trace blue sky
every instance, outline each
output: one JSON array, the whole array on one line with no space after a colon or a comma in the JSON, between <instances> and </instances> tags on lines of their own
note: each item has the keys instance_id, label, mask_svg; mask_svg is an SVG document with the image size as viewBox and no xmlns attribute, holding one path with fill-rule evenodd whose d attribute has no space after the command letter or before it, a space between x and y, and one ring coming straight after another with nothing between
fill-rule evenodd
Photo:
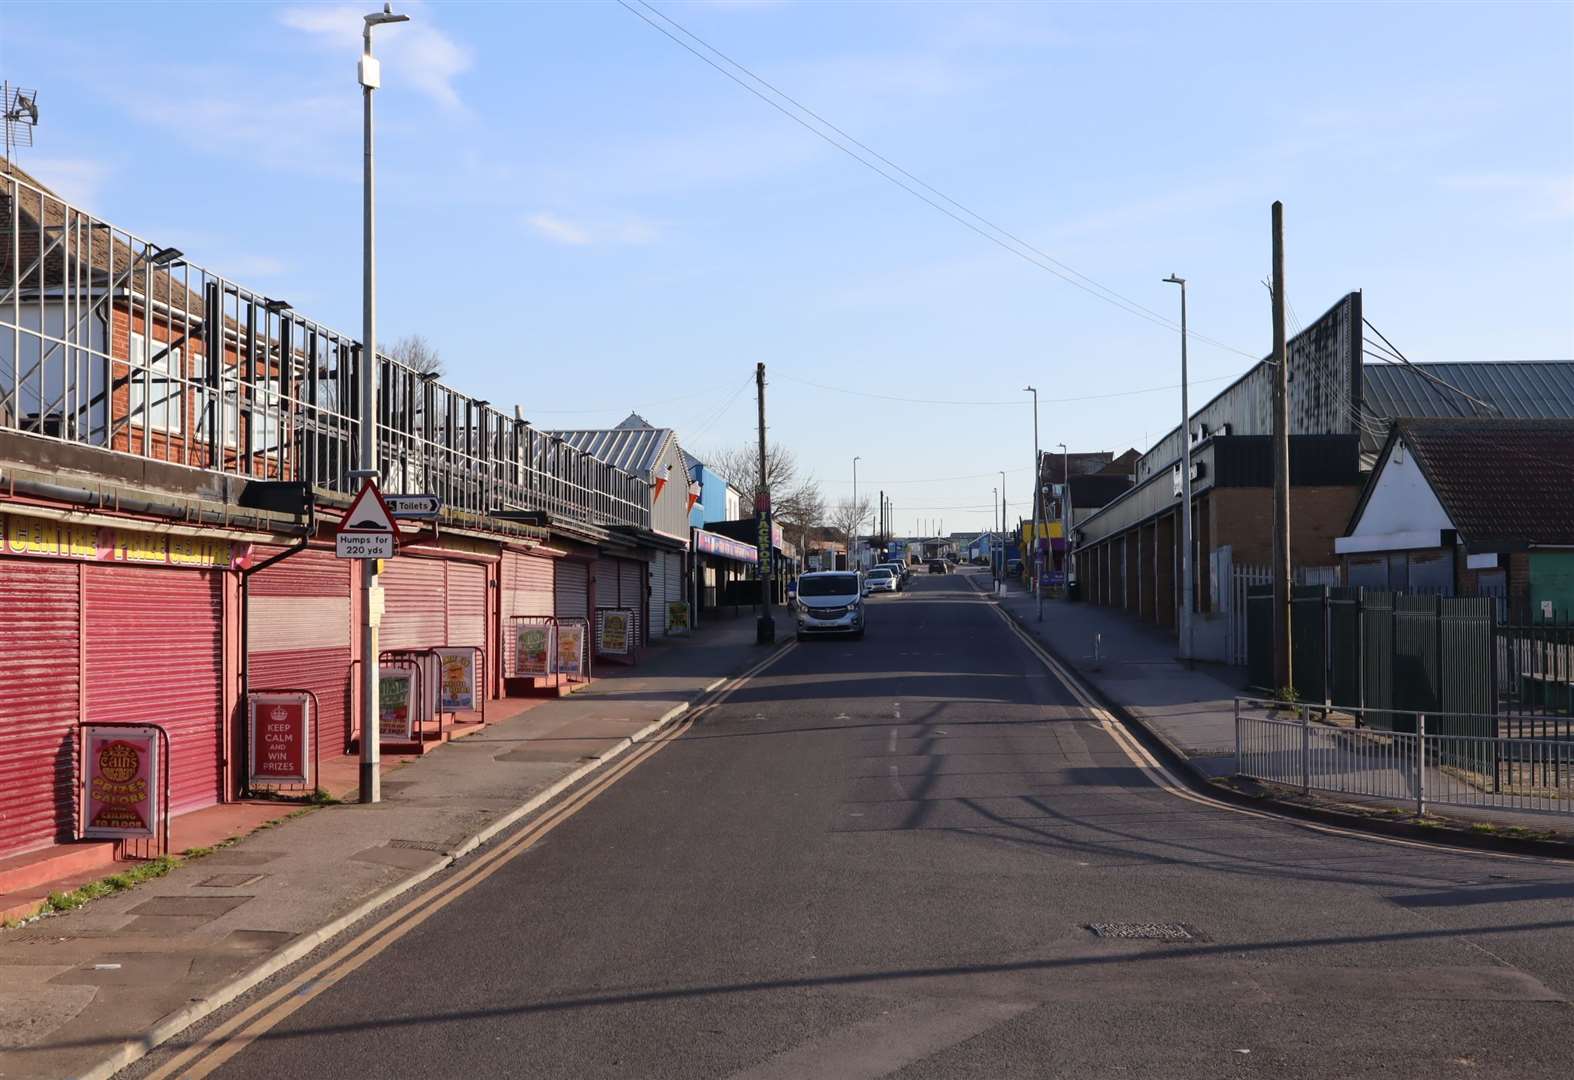
<instances>
[{"instance_id":1,"label":"blue sky","mask_svg":"<svg viewBox=\"0 0 1574 1080\"><path fill-rule=\"evenodd\" d=\"M452 383L549 426L601 426L637 409L700 452L751 436L753 363L768 363L772 435L795 450L833 498L849 493L851 456L860 455L861 488L887 487L904 531L921 515L957 529L987 525L994 470L1007 469L1013 513L1026 507L1032 441L1026 382L1041 388L1041 443L1083 450L1142 447L1176 422L1175 392L1178 366L1175 334L1104 303L982 240L792 123L615 4L406 4L413 23L379 31L380 337L420 331L443 350ZM1288 298L1306 322L1357 287L1374 322L1415 361L1574 357L1574 5L1221 5L835 4L658 2L658 8L917 176L1105 285L1167 315L1178 303L1167 273L1189 278L1192 328L1255 356L1268 348L1269 203L1286 202ZM348 331L359 328L360 106L354 71L361 4L30 4L0 7L0 74L41 91L38 147L18 155L22 165L95 212ZM1240 354L1193 343L1194 403L1249 365ZM949 403L902 403L825 391L810 383Z\"/></svg>"}]
</instances>

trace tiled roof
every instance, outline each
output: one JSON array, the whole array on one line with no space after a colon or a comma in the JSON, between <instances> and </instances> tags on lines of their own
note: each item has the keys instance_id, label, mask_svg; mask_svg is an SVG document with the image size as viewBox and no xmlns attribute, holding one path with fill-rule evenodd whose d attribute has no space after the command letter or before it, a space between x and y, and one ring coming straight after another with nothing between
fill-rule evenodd
<instances>
[{"instance_id":1,"label":"tiled roof","mask_svg":"<svg viewBox=\"0 0 1574 1080\"><path fill-rule=\"evenodd\" d=\"M1449 418L1488 416L1523 419L1574 418L1574 361L1545 361L1537 362L1484 362L1403 364L1363 363L1363 411L1371 419L1362 435L1362 452L1373 453L1381 446L1389 421L1402 417ZM1427 374L1495 407L1496 413L1486 412L1466 398L1426 378Z\"/></svg>"},{"instance_id":2,"label":"tiled roof","mask_svg":"<svg viewBox=\"0 0 1574 1080\"><path fill-rule=\"evenodd\" d=\"M1480 551L1528 545L1574 545L1574 419L1471 419L1409 419L1396 422L1396 437L1404 441L1467 546Z\"/></svg>"}]
</instances>

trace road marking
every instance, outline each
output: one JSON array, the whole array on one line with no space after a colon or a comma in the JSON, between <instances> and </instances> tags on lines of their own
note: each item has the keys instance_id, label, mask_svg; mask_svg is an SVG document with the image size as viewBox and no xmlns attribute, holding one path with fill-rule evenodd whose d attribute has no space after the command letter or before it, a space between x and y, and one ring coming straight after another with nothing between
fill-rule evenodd
<instances>
[{"instance_id":1,"label":"road marking","mask_svg":"<svg viewBox=\"0 0 1574 1080\"><path fill-rule=\"evenodd\" d=\"M898 729L893 727L890 731L887 748L887 752L893 754L897 752Z\"/></svg>"},{"instance_id":2,"label":"road marking","mask_svg":"<svg viewBox=\"0 0 1574 1080\"><path fill-rule=\"evenodd\" d=\"M730 1080L795 1080L804 1076L830 1080L874 1080L921 1061L1035 1008L1035 1004L1017 1001L963 1000L949 998L917 1001L829 1033L731 1075Z\"/></svg>"},{"instance_id":3,"label":"road marking","mask_svg":"<svg viewBox=\"0 0 1574 1080\"><path fill-rule=\"evenodd\" d=\"M1566 867L1567 861L1532 855L1463 848L1384 835L1308 821L1269 811L1238 806L1191 790L1141 744L1122 722L1100 704L1079 677L1059 661L997 605L992 608L1007 626L1054 675L1073 697L1090 713L1126 757L1156 787L1177 798L1203 806L1261 820L1272 821L1327 835L1425 850L1429 852L1483 857Z\"/></svg>"},{"instance_id":4,"label":"road marking","mask_svg":"<svg viewBox=\"0 0 1574 1080\"><path fill-rule=\"evenodd\" d=\"M546 809L541 817L428 892L410 900L308 968L236 1014L147 1075L146 1080L161 1080L178 1075L184 1080L201 1080L299 1009L355 971L452 902L478 886L651 757L677 739L744 684L796 647L790 642L731 681L712 698L689 712L678 725L652 738L583 789L569 793L562 804Z\"/></svg>"}]
</instances>

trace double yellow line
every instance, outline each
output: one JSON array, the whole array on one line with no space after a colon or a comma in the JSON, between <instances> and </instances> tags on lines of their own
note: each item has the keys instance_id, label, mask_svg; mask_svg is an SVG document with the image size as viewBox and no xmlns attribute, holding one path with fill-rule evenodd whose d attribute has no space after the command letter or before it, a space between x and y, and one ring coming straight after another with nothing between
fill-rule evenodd
<instances>
[{"instance_id":1,"label":"double yellow line","mask_svg":"<svg viewBox=\"0 0 1574 1080\"><path fill-rule=\"evenodd\" d=\"M147 1075L146 1080L162 1080L175 1076L197 1080L208 1076L285 1019L373 959L458 898L480 885L651 757L682 736L708 711L716 708L749 679L756 676L796 646L791 641L758 664L717 689L715 693L686 714L679 723L644 742L585 787L574 792L530 824L430 890L409 901L196 1040Z\"/></svg>"},{"instance_id":2,"label":"double yellow line","mask_svg":"<svg viewBox=\"0 0 1574 1080\"><path fill-rule=\"evenodd\" d=\"M1155 786L1172 796L1198 805L1239 815L1288 825L1325 835L1466 856L1565 866L1562 862L1537 856L1477 849L1466 849L1327 825L1268 811L1244 807L1196 792L1176 776L1146 748L1120 720L1103 707L1083 681L1036 640L997 605L994 610L1012 631L1067 690L1111 738L1127 758Z\"/></svg>"}]
</instances>

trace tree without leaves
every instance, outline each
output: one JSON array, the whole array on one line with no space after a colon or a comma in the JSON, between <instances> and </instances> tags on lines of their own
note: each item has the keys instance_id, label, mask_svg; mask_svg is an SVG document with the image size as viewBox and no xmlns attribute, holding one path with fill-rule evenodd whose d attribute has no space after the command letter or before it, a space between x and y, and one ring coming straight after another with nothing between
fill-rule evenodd
<instances>
[{"instance_id":1,"label":"tree without leaves","mask_svg":"<svg viewBox=\"0 0 1574 1080\"><path fill-rule=\"evenodd\" d=\"M856 500L844 499L837 504L832 513L830 523L844 539L858 536L864 525L870 521L872 503L866 495Z\"/></svg>"},{"instance_id":2,"label":"tree without leaves","mask_svg":"<svg viewBox=\"0 0 1574 1080\"><path fill-rule=\"evenodd\" d=\"M420 334L410 334L398 339L382 353L419 374L440 376L445 373L445 365L438 349Z\"/></svg>"},{"instance_id":3,"label":"tree without leaves","mask_svg":"<svg viewBox=\"0 0 1574 1080\"><path fill-rule=\"evenodd\" d=\"M795 538L800 552L807 549L809 529L823 523L826 510L824 497L812 477L801 477L794 453L776 443L767 448L767 484L772 496L773 516L790 538ZM759 486L759 450L757 442L751 442L716 452L707 459L707 464L747 497L757 494Z\"/></svg>"}]
</instances>

